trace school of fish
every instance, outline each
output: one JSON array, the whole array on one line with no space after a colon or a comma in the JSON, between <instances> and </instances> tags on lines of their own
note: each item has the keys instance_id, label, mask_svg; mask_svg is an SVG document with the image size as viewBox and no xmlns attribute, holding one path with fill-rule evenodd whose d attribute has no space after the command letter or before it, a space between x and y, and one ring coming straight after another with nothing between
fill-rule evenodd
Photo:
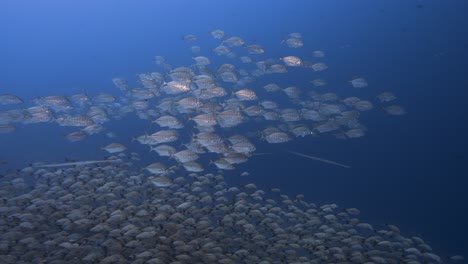
<instances>
[{"instance_id":1,"label":"school of fish","mask_svg":"<svg viewBox=\"0 0 468 264\"><path fill-rule=\"evenodd\" d=\"M108 159L50 164L39 162L3 177L0 181L0 260L5 263L259 263L436 263L464 261L459 254L442 260L420 237L403 237L395 224L379 229L358 219L359 210L352 208L343 210L334 204L318 206L305 200L303 194L291 199L276 188L269 191L258 190L254 183L243 186L228 186L221 174L223 170L234 170L238 164L247 162L257 151L257 143L263 141L273 144L282 144L308 136L331 137L351 140L365 136L367 128L359 119L368 111L382 109L385 114L399 116L406 114L405 108L395 102L398 98L391 91L382 91L369 100L351 96L342 97L328 89L329 84L320 74L329 69L324 51L317 50L304 55L295 55L306 46L300 33L289 33L281 42L291 53L279 58L268 57L266 49L258 44L249 44L241 37L229 35L219 28L209 33L220 45L206 49L196 44L200 37L190 34L183 37L194 57L189 65L175 66L163 56L155 56L154 61L159 71L139 73L135 81L116 77L112 81L119 91L114 94L92 94L50 95L26 100L12 94L0 94L0 136L37 123L54 123L60 126L77 128L65 138L71 142L80 142L96 134L107 133L110 139L114 132L106 130L106 123L120 120L130 114L147 121L149 128L125 142L112 142L100 148ZM155 162L140 165L140 153L130 152L135 143L145 145ZM371 86L364 77L356 76L341 83L350 90ZM347 169L352 166L286 149L291 154ZM310 82L302 86L292 83L285 85L290 73L312 76Z\"/></svg>"}]
</instances>

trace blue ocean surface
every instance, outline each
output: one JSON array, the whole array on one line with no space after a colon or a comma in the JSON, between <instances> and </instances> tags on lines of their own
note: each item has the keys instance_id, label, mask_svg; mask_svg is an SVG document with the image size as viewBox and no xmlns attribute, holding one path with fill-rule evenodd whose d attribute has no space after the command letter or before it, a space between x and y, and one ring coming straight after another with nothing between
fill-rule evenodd
<instances>
[{"instance_id":1,"label":"blue ocean surface","mask_svg":"<svg viewBox=\"0 0 468 264\"><path fill-rule=\"evenodd\" d=\"M302 115L304 109L316 109L331 104L338 105L341 112L353 110L359 114L357 127L365 134L355 138L345 133L354 127L347 123L332 131L320 133L318 126L328 121L338 122L339 115L329 114L321 121L302 120L289 122L283 120L267 121L261 116L247 116L242 109L243 123L230 127L215 126L215 131L229 145L227 138L235 134L245 135L256 147L245 163L234 165L235 169L221 171L228 186L243 186L251 182L268 193L274 187L290 197L303 194L304 200L317 206L337 204L335 213L346 212L344 208L359 208L359 220L370 224L377 230L388 228L389 224L399 227L402 237L420 237L444 263L466 263L458 256L468 256L468 167L468 121L468 33L467 2L462 0L445 1L429 0L390 1L378 0L340 1L266 1L191 1L187 0L165 1L43 1L0 1L0 95L14 95L23 100L21 104L0 104L0 162L2 208L10 206L4 197L12 197L6 186L16 177L24 177L20 170L38 162L46 164L107 159L111 155L102 149L113 142L126 145L125 156L136 152L132 168L139 173L151 163L158 162L177 167L169 177L185 177L189 173L173 158L161 157L135 138L166 129L151 121L165 114L157 105L167 99L187 97L197 88L191 78L190 92L174 95L163 91L174 69L185 66L198 75L212 75L217 85L226 89L226 96L204 101L216 102L226 110L238 100L246 106L258 105L265 100L277 102L278 108L270 111L281 114L286 109L296 109ZM106 108L109 119L102 123L103 131L72 143L66 136L84 127L59 126L57 119L74 115L86 115L92 107ZM118 99L107 108L94 101L62 111L37 99L53 96L68 97L83 93L91 98L107 93ZM196 108L185 112L173 109L170 113L182 122L183 127L177 129L180 138L170 145L181 151L199 132L191 118L202 112ZM138 74L160 72L164 80L151 90L157 95L145 101L149 108L137 110L130 89L147 89ZM52 119L45 122L7 121L4 113L16 109L27 109L41 104L52 109ZM213 162L222 155L207 152L196 161L204 167L206 173L219 173ZM283 89L292 86L301 88L297 99L282 91L268 92L262 87L273 82ZM356 111L355 106L342 103L351 96L373 103L370 111ZM224 81L218 68L224 64L233 64L238 82ZM289 135L286 143L269 142L268 126ZM234 93L244 88L255 91L257 99L243 101ZM303 46L293 47L287 45L292 33L300 33ZM301 124L311 130L306 136L294 136L292 128ZM406 112L402 115L388 114L389 105L400 105ZM288 55L303 60L299 67L290 66L284 61ZM382 103L377 96L390 91L397 99ZM193 59L198 56L208 57L212 64L202 67ZM362 77L369 84L361 89L353 87L352 81ZM229 37L240 37L245 43L239 46L228 46ZM220 45L228 47L232 54L217 55L214 49ZM114 86L115 77L129 84L125 91ZM258 45L265 51L260 54L249 53L248 45ZM0 248L0 255L13 255L14 245ZM0 222L0 232L7 233L15 225ZM271 67L276 63L288 70L284 73L272 72ZM226 33L221 39L214 38L211 33L216 28ZM168 67L155 63L155 56L163 56ZM328 101L319 96L334 93L338 99ZM312 69L317 62L328 66L324 71ZM13 219L9 210L1 212L1 219ZM326 80L325 86L313 85L312 80ZM241 56L251 57L252 63L241 63ZM439 263L427 256L421 263ZM246 259L238 258L234 263L247 263ZM277 259L275 263L290 263L285 259ZM6 125L13 125L14 131L7 131ZM405 252L394 245L393 252ZM152 108L157 112L153 117L148 112ZM200 52L194 52L192 46L199 46ZM327 161L350 166L345 168ZM258 66L266 61L267 69ZM121 109L132 109L124 115ZM0 233L0 241L8 240ZM142 177L150 177L146 170Z\"/></svg>"}]
</instances>

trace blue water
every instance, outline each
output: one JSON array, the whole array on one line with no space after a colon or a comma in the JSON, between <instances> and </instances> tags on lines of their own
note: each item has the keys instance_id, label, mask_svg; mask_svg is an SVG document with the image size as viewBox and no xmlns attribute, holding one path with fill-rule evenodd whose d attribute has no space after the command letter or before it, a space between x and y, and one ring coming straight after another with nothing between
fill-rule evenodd
<instances>
[{"instance_id":1,"label":"blue water","mask_svg":"<svg viewBox=\"0 0 468 264\"><path fill-rule=\"evenodd\" d=\"M279 187L288 194L304 193L309 201L320 203L335 203L342 207L358 207L366 221L378 225L389 223L398 225L404 234L423 237L440 256L455 254L468 255L468 207L468 168L467 138L468 64L468 4L463 0L380 1L372 0L350 1L220 1L18 1L0 1L0 93L13 93L25 99L48 95L68 95L85 91L91 94L103 92L118 93L110 80L116 76L134 81L137 73L157 70L153 62L154 55L164 55L173 66L192 65L192 54L181 38L186 34L196 34L200 39L196 44L202 47L214 47L217 43L208 33L218 27L228 34L243 37L247 43L257 43L265 47L267 54L274 57L308 54L314 50L323 50L327 54L325 61L330 67L322 76L330 82L331 89L341 95L356 95L367 98L386 90L394 92L408 112L404 117L385 116L381 111L372 111L363 115L362 122L368 129L366 136L355 140L339 140L332 137L307 137L288 144L286 148L349 164L353 168L348 170L290 155L283 151L283 146L260 144L258 149L274 154L254 157L240 168L251 173L250 178L230 179L235 182L254 182L262 188ZM7 160L12 167L35 161L59 161L66 157L95 159L103 156L99 147L110 142L104 135L98 135L83 142L71 144L62 137L72 131L50 124L21 126L15 133L0 136L0 159ZM146 127L143 122L129 118L107 124L122 141L141 134ZM291 32L303 33L305 48L291 49L280 43L284 36ZM346 82L356 75L365 76L370 86L361 90L352 90ZM297 84L306 83L312 78L291 72L289 83Z\"/></svg>"}]
</instances>

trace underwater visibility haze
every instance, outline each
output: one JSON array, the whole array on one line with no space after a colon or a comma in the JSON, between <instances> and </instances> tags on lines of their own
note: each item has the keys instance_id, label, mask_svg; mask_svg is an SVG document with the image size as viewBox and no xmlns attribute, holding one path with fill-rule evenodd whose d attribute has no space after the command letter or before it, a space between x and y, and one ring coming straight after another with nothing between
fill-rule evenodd
<instances>
[{"instance_id":1,"label":"underwater visibility haze","mask_svg":"<svg viewBox=\"0 0 468 264\"><path fill-rule=\"evenodd\" d=\"M353 1L243 1L147 1L6 1L0 4L0 263L399 263L465 263L468 250L468 152L467 92L468 82L468 5L463 0Z\"/></svg>"}]
</instances>

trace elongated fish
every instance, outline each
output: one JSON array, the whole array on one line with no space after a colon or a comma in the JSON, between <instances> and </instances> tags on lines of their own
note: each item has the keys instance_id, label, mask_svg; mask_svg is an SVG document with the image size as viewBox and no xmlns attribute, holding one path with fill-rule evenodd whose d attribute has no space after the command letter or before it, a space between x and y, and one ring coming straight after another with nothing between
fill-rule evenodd
<instances>
[{"instance_id":1,"label":"elongated fish","mask_svg":"<svg viewBox=\"0 0 468 264\"><path fill-rule=\"evenodd\" d=\"M53 164L39 165L34 167L42 168L55 167L74 166L87 165L91 164L108 163L112 163L121 162L121 160L93 160L89 161L85 161L69 162Z\"/></svg>"},{"instance_id":2,"label":"elongated fish","mask_svg":"<svg viewBox=\"0 0 468 264\"><path fill-rule=\"evenodd\" d=\"M336 162L329 160L313 156L308 155L301 153L289 150L284 150L287 152L291 153L291 154L307 158L314 160L319 161L333 165L334 165L345 168L351 168L350 166Z\"/></svg>"}]
</instances>

